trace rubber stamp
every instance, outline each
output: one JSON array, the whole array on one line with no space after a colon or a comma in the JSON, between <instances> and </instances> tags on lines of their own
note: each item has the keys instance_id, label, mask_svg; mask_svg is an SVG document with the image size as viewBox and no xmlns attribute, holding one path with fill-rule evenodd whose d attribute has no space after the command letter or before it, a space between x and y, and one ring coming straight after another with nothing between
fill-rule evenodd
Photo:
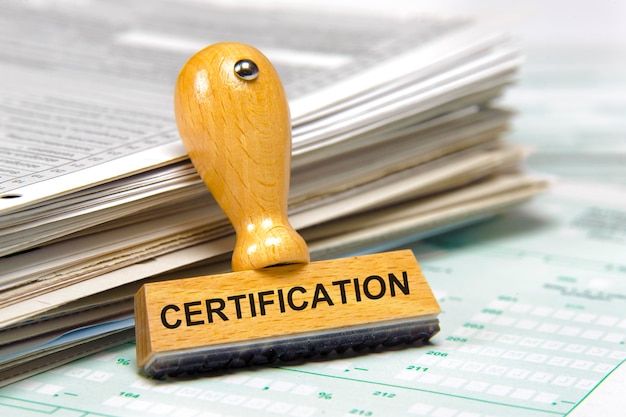
<instances>
[{"instance_id":1,"label":"rubber stamp","mask_svg":"<svg viewBox=\"0 0 626 417\"><path fill-rule=\"evenodd\" d=\"M156 375L202 372L281 361L389 346L425 342L439 330L439 306L412 252L405 250L315 262L311 262L306 243L290 224L287 215L291 157L291 126L287 99L276 71L267 58L255 48L237 43L219 43L201 50L186 63L178 78L175 91L175 113L180 134L192 163L235 229L236 241L232 257L232 273L144 284L135 296L136 345L138 366L149 375Z\"/></svg>"}]
</instances>

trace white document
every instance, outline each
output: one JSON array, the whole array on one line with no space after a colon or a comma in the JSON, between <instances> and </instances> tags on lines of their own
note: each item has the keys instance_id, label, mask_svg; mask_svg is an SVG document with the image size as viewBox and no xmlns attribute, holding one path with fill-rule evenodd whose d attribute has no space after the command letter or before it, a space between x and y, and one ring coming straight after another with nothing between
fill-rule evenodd
<instances>
[{"instance_id":1,"label":"white document","mask_svg":"<svg viewBox=\"0 0 626 417\"><path fill-rule=\"evenodd\" d=\"M501 35L465 19L416 18L407 20L231 7L191 2L152 1L149 8L137 0L90 4L7 2L0 17L0 46L3 52L0 106L0 135L5 152L0 164L0 303L0 326L12 324L72 300L227 252L232 246L232 229L186 160L173 121L171 97L176 74L189 56L205 45L224 40L248 42L267 52L281 75L292 107L294 156L290 208L296 228L303 229L379 207L409 201L471 183L514 167L524 153L497 143L511 114L488 106L512 80L519 61L518 50ZM498 198L474 202L462 199L429 221L414 220L411 227L398 226L389 236L408 234L484 217L525 199L541 188L541 182L523 183L526 189L520 196L514 180L507 191L498 187ZM369 244L388 235L378 231L360 238ZM340 245L346 249L358 247L357 232Z\"/></svg>"},{"instance_id":2,"label":"white document","mask_svg":"<svg viewBox=\"0 0 626 417\"><path fill-rule=\"evenodd\" d=\"M467 89L486 89L490 86L469 87L485 77L480 71L503 75L491 79L496 84L508 83L519 61L517 49L466 21L422 19L418 23L400 20L392 22L382 19L351 19L347 16L324 15L324 28L315 19L297 18L287 12L210 6L191 2L152 1L148 9L139 2L113 1L102 3L51 2L47 4L12 1L5 3L0 18L0 46L3 52L1 87L3 92L0 115L3 158L0 163L0 213L7 213L49 198L180 160L186 155L176 136L171 100L175 77L188 57L206 45L225 40L250 43L267 52L279 71L291 104L294 123L294 153L304 152L303 146L341 141L340 133L372 123L387 123L408 116L398 111L408 104L383 89L393 88L396 94L406 94L405 84L420 78L431 79L405 99L414 100L413 113L440 104L431 97L446 101L468 93ZM363 96L360 108L349 107L327 119L318 119L324 107L346 102L365 92L376 92L382 102ZM298 133L307 114L309 134ZM405 85L385 84L388 77L399 78ZM467 64L475 68L460 66L469 56L482 58ZM410 71L410 77L402 77L402 71ZM267 20L275 21L268 32ZM409 66L401 64L408 59L413 63ZM416 50L405 50L408 43ZM338 131L328 131L328 124Z\"/></svg>"},{"instance_id":3,"label":"white document","mask_svg":"<svg viewBox=\"0 0 626 417\"><path fill-rule=\"evenodd\" d=\"M0 296L5 304L0 312L0 324L6 325L14 323L78 297L89 295L153 275L164 266L153 261L136 265L139 261L167 255L172 246L178 249L171 256L176 268L227 253L233 248L232 229L217 205L211 204L208 195L189 209L176 211L144 222L130 223L122 227L50 245L37 251L23 253L4 260L5 273L0 281L8 287ZM468 153L453 164L440 163L418 167L364 185L296 209L291 216L291 222L314 246L317 239L324 238L323 250L331 256L379 241L398 238L492 215L532 197L544 187L543 182L516 174L498 181L490 181L421 201L419 198L452 185L464 184L507 167L518 160L519 148ZM350 220L348 216L405 201L404 206L392 205L386 208L391 214L382 224L384 209L374 222L366 215ZM400 223L393 217L401 207L409 223ZM354 234L334 236L351 224ZM207 239L211 241L200 250L195 247ZM340 224L323 224L334 219ZM483 188L482 194L474 190Z\"/></svg>"}]
</instances>

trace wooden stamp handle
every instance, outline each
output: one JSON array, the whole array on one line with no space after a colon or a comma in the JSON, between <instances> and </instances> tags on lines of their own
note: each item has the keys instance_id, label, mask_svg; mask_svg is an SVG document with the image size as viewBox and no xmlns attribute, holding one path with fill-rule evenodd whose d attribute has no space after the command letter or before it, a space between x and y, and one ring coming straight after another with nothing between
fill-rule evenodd
<instances>
[{"instance_id":1,"label":"wooden stamp handle","mask_svg":"<svg viewBox=\"0 0 626 417\"><path fill-rule=\"evenodd\" d=\"M190 158L201 177L235 228L237 240L232 259L233 271L258 269L273 265L309 262L309 251L302 237L292 228L287 218L287 206L290 174L291 140L290 114L284 90L275 69L263 54L250 46L234 43L219 43L201 50L186 63L178 78L175 93L175 113L180 134Z\"/></svg>"}]
</instances>

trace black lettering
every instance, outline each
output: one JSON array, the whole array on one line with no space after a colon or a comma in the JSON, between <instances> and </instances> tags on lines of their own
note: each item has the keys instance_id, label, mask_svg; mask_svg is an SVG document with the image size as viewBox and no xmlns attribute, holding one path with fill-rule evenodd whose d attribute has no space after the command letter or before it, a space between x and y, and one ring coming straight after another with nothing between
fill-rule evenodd
<instances>
[{"instance_id":1,"label":"black lettering","mask_svg":"<svg viewBox=\"0 0 626 417\"><path fill-rule=\"evenodd\" d=\"M181 324L182 323L180 319L178 319L172 324L169 323L166 318L166 314L168 310L173 310L176 312L180 311L180 308L175 305L171 304L166 306L161 310L161 321L164 327L168 328L169 329L173 329L178 328Z\"/></svg>"},{"instance_id":2,"label":"black lettering","mask_svg":"<svg viewBox=\"0 0 626 417\"><path fill-rule=\"evenodd\" d=\"M322 283L316 285L315 293L313 299L311 308L314 309L316 308L318 303L322 301L326 302L329 306L333 306L334 304L331 298ZM324 295L320 297L320 293Z\"/></svg>"},{"instance_id":3,"label":"black lettering","mask_svg":"<svg viewBox=\"0 0 626 417\"><path fill-rule=\"evenodd\" d=\"M350 283L350 282L351 281L348 279L344 280L331 282L333 286L337 286L337 284L340 288L340 292L341 296L342 304L346 304L347 300L345 286Z\"/></svg>"},{"instance_id":4,"label":"black lettering","mask_svg":"<svg viewBox=\"0 0 626 417\"><path fill-rule=\"evenodd\" d=\"M184 307L186 320L186 325L189 326L200 325L205 324L203 320L196 321L192 321L191 316L194 315L201 314L202 312L201 310L197 310L191 311L189 307L201 305L201 301L195 301L193 302L184 303Z\"/></svg>"},{"instance_id":5,"label":"black lettering","mask_svg":"<svg viewBox=\"0 0 626 417\"><path fill-rule=\"evenodd\" d=\"M283 313L285 313L285 303L284 298L283 291L284 290L280 289L277 291L279 302L280 312Z\"/></svg>"},{"instance_id":6,"label":"black lettering","mask_svg":"<svg viewBox=\"0 0 626 417\"><path fill-rule=\"evenodd\" d=\"M238 294L240 295L232 295L226 299L229 301L234 301L235 303L235 312L237 315L238 320L242 317L241 314L241 302L240 304L241 299L245 298L247 297L243 294Z\"/></svg>"},{"instance_id":7,"label":"black lettering","mask_svg":"<svg viewBox=\"0 0 626 417\"><path fill-rule=\"evenodd\" d=\"M356 301L359 302L361 301L361 295L360 291L359 282L358 278L354 278L353 283L354 281L355 295Z\"/></svg>"},{"instance_id":8,"label":"black lettering","mask_svg":"<svg viewBox=\"0 0 626 417\"><path fill-rule=\"evenodd\" d=\"M290 289L287 296L287 300L289 305L291 309L296 310L302 310L306 308L308 304L308 302L304 300L300 306L295 305L293 299L293 293L297 291L302 293L306 293L306 289L300 286L298 286Z\"/></svg>"},{"instance_id":9,"label":"black lettering","mask_svg":"<svg viewBox=\"0 0 626 417\"><path fill-rule=\"evenodd\" d=\"M406 271L402 271L403 279L403 284L400 284L399 280L393 273L389 273L388 275L390 286L390 290L391 296L395 296L396 294L395 290L397 286L403 294L408 295L410 294L409 287L408 276Z\"/></svg>"},{"instance_id":10,"label":"black lettering","mask_svg":"<svg viewBox=\"0 0 626 417\"><path fill-rule=\"evenodd\" d=\"M265 296L274 294L274 293L273 289L269 291L263 291L258 293L260 312L260 313L263 317L266 313L265 306L268 305L274 304L274 300L265 300Z\"/></svg>"},{"instance_id":11,"label":"black lettering","mask_svg":"<svg viewBox=\"0 0 626 417\"><path fill-rule=\"evenodd\" d=\"M208 322L213 323L214 322L213 317L213 313L215 313L224 321L229 321L228 317L222 312L225 307L225 301L220 298L215 298L213 299L209 299L205 300L206 305ZM215 309L211 304L218 303L219 307Z\"/></svg>"},{"instance_id":12,"label":"black lettering","mask_svg":"<svg viewBox=\"0 0 626 417\"><path fill-rule=\"evenodd\" d=\"M254 293L251 293L247 296L249 296L250 307L251 317L256 317L256 308L254 300Z\"/></svg>"},{"instance_id":13,"label":"black lettering","mask_svg":"<svg viewBox=\"0 0 626 417\"><path fill-rule=\"evenodd\" d=\"M245 295L241 294L242 295L231 296L227 298L230 301L234 301L235 303L236 313L237 319L241 319L242 317L240 301L241 299L245 298Z\"/></svg>"},{"instance_id":14,"label":"black lettering","mask_svg":"<svg viewBox=\"0 0 626 417\"><path fill-rule=\"evenodd\" d=\"M364 281L363 286L363 290L367 298L372 299L379 299L383 297L386 291L386 286L385 282L381 276L373 275L368 277ZM373 294L370 290L370 283L375 280L379 282L380 289L378 294Z\"/></svg>"}]
</instances>

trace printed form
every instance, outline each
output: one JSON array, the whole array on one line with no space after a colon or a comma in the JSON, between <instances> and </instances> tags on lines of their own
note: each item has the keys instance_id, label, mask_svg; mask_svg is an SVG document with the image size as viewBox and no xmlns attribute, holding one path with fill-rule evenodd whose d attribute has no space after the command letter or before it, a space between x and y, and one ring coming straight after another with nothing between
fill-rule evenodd
<instances>
[{"instance_id":1,"label":"printed form","mask_svg":"<svg viewBox=\"0 0 626 417\"><path fill-rule=\"evenodd\" d=\"M114 0L104 3L70 3L58 1L45 4L11 1L4 4L0 18L0 57L2 64L0 108L0 138L6 138L0 145L0 213L9 212L50 198L185 159L186 152L179 140L174 121L172 100L173 88L179 70L191 55L209 44L227 39L252 44L264 51L276 66L289 98L294 130L294 153L305 145L311 146L320 138L297 130L304 120L317 117L321 106L341 104L367 87L375 92L402 67L390 58L402 59L408 42L415 46L455 33L462 40L467 23L421 19L419 25L398 21L390 28L389 20L365 20L344 15L328 17L324 29L293 14L249 9L211 8L189 1L182 14L178 2L155 0L148 9L137 2ZM442 55L448 50L445 45L417 52L429 55L416 61L430 63L428 57ZM214 39L198 33L208 26L215 32ZM388 111L389 104L371 100L381 112ZM332 135L332 127L316 130L321 135ZM347 63L359 69L357 76L343 66ZM244 22L250 30L246 31L232 21ZM386 67L376 68L379 62L387 62Z\"/></svg>"},{"instance_id":2,"label":"printed form","mask_svg":"<svg viewBox=\"0 0 626 417\"><path fill-rule=\"evenodd\" d=\"M415 253L441 305L441 331L429 345L328 361L324 360L239 371L220 376L158 380L148 379L136 373L134 344L124 345L0 389L0 410L3 416L120 416L154 415L208 417L213 416L319 416L323 415L342 416L525 417L585 415L587 403L613 411L623 409L623 395L602 394L605 390L623 393L626 352L626 265L623 258L626 193L617 189L560 184L555 191L522 208L494 220L436 237L414 246Z\"/></svg>"}]
</instances>

